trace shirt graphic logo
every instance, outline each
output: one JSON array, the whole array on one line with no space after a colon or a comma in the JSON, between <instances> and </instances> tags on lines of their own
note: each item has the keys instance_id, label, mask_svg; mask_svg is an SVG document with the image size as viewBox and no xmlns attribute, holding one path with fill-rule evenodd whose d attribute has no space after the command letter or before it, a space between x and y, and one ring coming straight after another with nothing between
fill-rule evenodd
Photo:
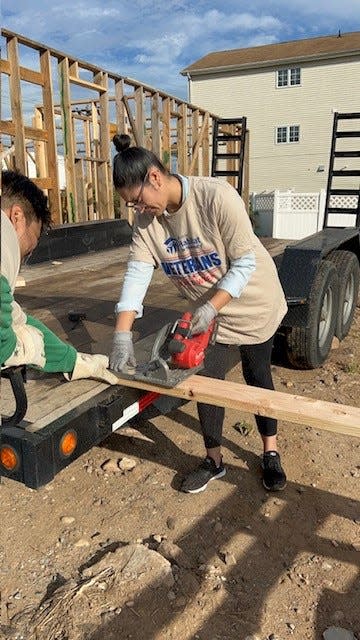
<instances>
[{"instance_id":1,"label":"shirt graphic logo","mask_svg":"<svg viewBox=\"0 0 360 640\"><path fill-rule=\"evenodd\" d=\"M191 238L186 237L180 238L169 237L164 243L165 244L167 253L173 255L178 252L182 250L186 250L195 248L199 249L201 246L201 242L199 237Z\"/></svg>"}]
</instances>

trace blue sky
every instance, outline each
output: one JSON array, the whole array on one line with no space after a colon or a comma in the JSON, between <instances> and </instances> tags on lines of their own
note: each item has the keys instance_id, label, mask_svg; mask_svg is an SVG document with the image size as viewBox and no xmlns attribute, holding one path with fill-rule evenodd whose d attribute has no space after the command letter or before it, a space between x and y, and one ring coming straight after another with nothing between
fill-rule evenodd
<instances>
[{"instance_id":1,"label":"blue sky","mask_svg":"<svg viewBox=\"0 0 360 640\"><path fill-rule=\"evenodd\" d=\"M45 0L2 0L2 25L27 37L122 75L131 77L183 99L187 99L187 79L178 73L183 68L209 52L271 43L337 33L339 29L343 32L360 30L360 0L254 0L250 3L239 0L216 1L208 0L116 0L62 0L56 3Z\"/></svg>"}]
</instances>

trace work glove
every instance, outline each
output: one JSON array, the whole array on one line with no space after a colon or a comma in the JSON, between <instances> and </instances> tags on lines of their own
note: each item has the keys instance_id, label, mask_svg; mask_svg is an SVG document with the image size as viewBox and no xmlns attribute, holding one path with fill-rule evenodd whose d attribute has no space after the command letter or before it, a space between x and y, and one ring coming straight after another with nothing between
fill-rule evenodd
<instances>
[{"instance_id":1,"label":"work glove","mask_svg":"<svg viewBox=\"0 0 360 640\"><path fill-rule=\"evenodd\" d=\"M206 332L212 320L216 317L218 313L212 303L208 301L203 305L197 308L194 313L192 317L191 326L191 334L193 335L200 334Z\"/></svg>"},{"instance_id":2,"label":"work glove","mask_svg":"<svg viewBox=\"0 0 360 640\"><path fill-rule=\"evenodd\" d=\"M86 378L92 378L111 384L119 384L119 379L112 372L108 370L109 360L107 356L99 354L95 354L77 353L74 369L73 369L72 373L65 373L64 375L66 379L71 381L74 380Z\"/></svg>"},{"instance_id":3,"label":"work glove","mask_svg":"<svg viewBox=\"0 0 360 640\"><path fill-rule=\"evenodd\" d=\"M128 365L132 367L136 367L136 361L134 353L134 349L132 339L132 331L115 331L113 337L112 347L110 355L110 369L120 372Z\"/></svg>"}]
</instances>

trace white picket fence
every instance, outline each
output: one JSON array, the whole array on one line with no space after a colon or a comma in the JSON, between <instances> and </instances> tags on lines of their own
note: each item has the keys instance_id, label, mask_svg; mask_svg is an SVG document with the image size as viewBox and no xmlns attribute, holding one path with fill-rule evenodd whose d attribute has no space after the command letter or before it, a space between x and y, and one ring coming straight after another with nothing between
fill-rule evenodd
<instances>
[{"instance_id":1,"label":"white picket fence","mask_svg":"<svg viewBox=\"0 0 360 640\"><path fill-rule=\"evenodd\" d=\"M252 193L251 198L251 206L256 235L283 239L299 239L310 235L322 229L323 224L326 196L325 190L315 193L298 193L291 191L281 192L277 190L267 193ZM354 226L356 219L354 214L331 214L328 222L330 226ZM332 196L330 206L335 207L355 208L357 204L357 196Z\"/></svg>"}]
</instances>

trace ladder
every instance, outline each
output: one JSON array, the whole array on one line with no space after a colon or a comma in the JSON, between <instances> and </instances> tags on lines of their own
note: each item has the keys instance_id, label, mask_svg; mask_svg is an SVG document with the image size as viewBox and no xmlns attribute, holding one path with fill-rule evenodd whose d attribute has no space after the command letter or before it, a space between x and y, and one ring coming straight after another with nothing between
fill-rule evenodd
<instances>
[{"instance_id":1,"label":"ladder","mask_svg":"<svg viewBox=\"0 0 360 640\"><path fill-rule=\"evenodd\" d=\"M330 214L352 214L356 216L355 225L360 227L360 112L348 113L341 113L335 112L333 124L330 158L325 207L324 228L334 226L328 223ZM333 196L349 196L354 202L354 206L345 207L343 206L333 206ZM344 183L338 188L340 178L353 178L351 187L344 187ZM338 168L337 159L344 159L348 159L349 166ZM349 146L348 140L353 140L355 149L343 148ZM352 120L351 124L352 130L345 124ZM345 143L340 143L345 140Z\"/></svg>"},{"instance_id":2,"label":"ladder","mask_svg":"<svg viewBox=\"0 0 360 640\"><path fill-rule=\"evenodd\" d=\"M217 176L234 177L236 185L234 185L240 195L242 196L245 188L244 171L247 167L248 160L245 156L246 141L246 117L240 117L238 118L216 118L213 122L212 161L211 175L215 177ZM222 161L222 168L218 167ZM226 151L221 149L225 147ZM225 169L223 160L225 162Z\"/></svg>"}]
</instances>

